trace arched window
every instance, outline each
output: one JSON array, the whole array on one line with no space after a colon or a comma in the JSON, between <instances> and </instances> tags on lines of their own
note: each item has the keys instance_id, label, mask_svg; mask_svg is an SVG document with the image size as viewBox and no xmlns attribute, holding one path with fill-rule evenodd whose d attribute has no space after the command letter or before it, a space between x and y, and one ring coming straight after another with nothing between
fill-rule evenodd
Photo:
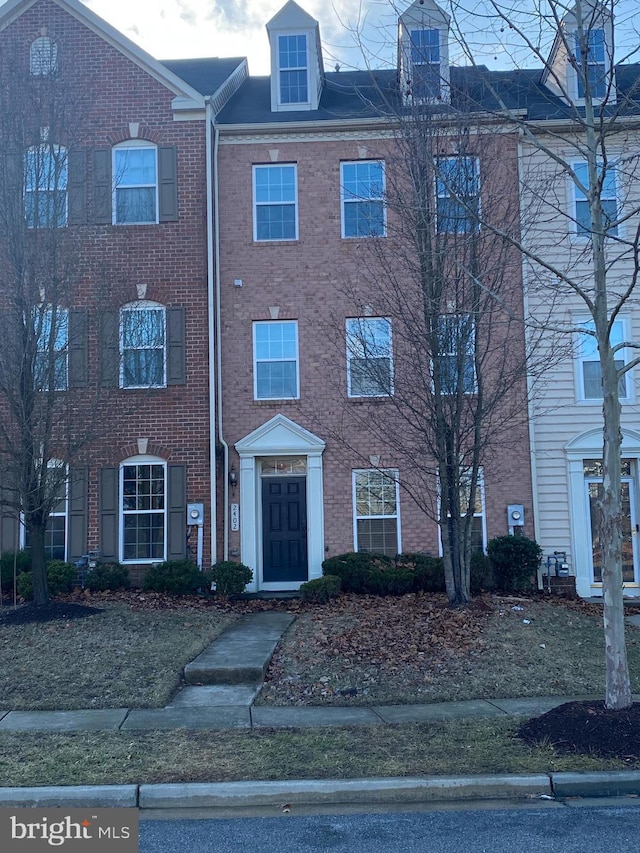
<instances>
[{"instance_id":1,"label":"arched window","mask_svg":"<svg viewBox=\"0 0 640 853\"><path fill-rule=\"evenodd\" d=\"M48 37L43 36L34 40L30 47L30 73L35 76L47 76L57 72L57 67L58 51L56 43Z\"/></svg>"},{"instance_id":2,"label":"arched window","mask_svg":"<svg viewBox=\"0 0 640 853\"><path fill-rule=\"evenodd\" d=\"M123 143L113 148L113 184L114 188L113 207L113 224L152 224L158 222L158 164L157 147L152 143L135 139Z\"/></svg>"},{"instance_id":3,"label":"arched window","mask_svg":"<svg viewBox=\"0 0 640 853\"><path fill-rule=\"evenodd\" d=\"M166 557L167 525L166 519L167 493L166 462L158 457L142 455L125 459L120 467L121 557L122 562L149 562L164 561Z\"/></svg>"},{"instance_id":4,"label":"arched window","mask_svg":"<svg viewBox=\"0 0 640 853\"><path fill-rule=\"evenodd\" d=\"M123 306L120 311L120 388L166 387L166 308L158 303L149 301L140 301Z\"/></svg>"}]
</instances>

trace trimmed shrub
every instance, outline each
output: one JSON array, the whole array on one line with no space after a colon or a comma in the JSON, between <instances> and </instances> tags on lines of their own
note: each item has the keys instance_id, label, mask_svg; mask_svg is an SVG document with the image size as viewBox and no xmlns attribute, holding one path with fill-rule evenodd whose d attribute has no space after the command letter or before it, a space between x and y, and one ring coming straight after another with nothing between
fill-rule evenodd
<instances>
[{"instance_id":1,"label":"trimmed shrub","mask_svg":"<svg viewBox=\"0 0 640 853\"><path fill-rule=\"evenodd\" d=\"M487 547L489 557L495 578L497 588L505 592L515 592L531 590L534 586L537 571L542 555L542 550L536 541L523 536L502 536L490 540Z\"/></svg>"},{"instance_id":2,"label":"trimmed shrub","mask_svg":"<svg viewBox=\"0 0 640 853\"><path fill-rule=\"evenodd\" d=\"M177 560L164 562L150 567L144 579L143 590L183 595L196 592L200 588L208 585L208 576L200 571L195 563L189 560Z\"/></svg>"},{"instance_id":3,"label":"trimmed shrub","mask_svg":"<svg viewBox=\"0 0 640 853\"><path fill-rule=\"evenodd\" d=\"M365 552L351 552L326 559L322 564L323 575L337 575L341 580L343 591L365 594L371 592L369 585L369 578L372 571L393 566L393 561L384 555Z\"/></svg>"},{"instance_id":4,"label":"trimmed shrub","mask_svg":"<svg viewBox=\"0 0 640 853\"><path fill-rule=\"evenodd\" d=\"M300 585L300 597L302 602L314 604L325 604L332 598L338 596L341 590L341 578L335 575L327 574L322 577L313 579Z\"/></svg>"},{"instance_id":5,"label":"trimmed shrub","mask_svg":"<svg viewBox=\"0 0 640 853\"><path fill-rule=\"evenodd\" d=\"M76 567L69 563L58 560L53 560L47 563L47 579L50 596L54 596L60 593L68 592L72 589L77 573ZM27 601L33 599L33 583L31 571L24 571L18 575L16 584L18 594Z\"/></svg>"},{"instance_id":6,"label":"trimmed shrub","mask_svg":"<svg viewBox=\"0 0 640 853\"><path fill-rule=\"evenodd\" d=\"M413 591L436 592L442 592L446 591L444 573L444 568L442 558L419 553L403 553L396 556L396 566L413 570Z\"/></svg>"},{"instance_id":7,"label":"trimmed shrub","mask_svg":"<svg viewBox=\"0 0 640 853\"><path fill-rule=\"evenodd\" d=\"M29 572L31 568L31 559L30 552L23 550L16 551L18 552L10 551L3 552L0 556L0 581L3 592L7 592L13 589L14 563L17 576L22 573Z\"/></svg>"},{"instance_id":8,"label":"trimmed shrub","mask_svg":"<svg viewBox=\"0 0 640 853\"><path fill-rule=\"evenodd\" d=\"M117 563L98 564L87 572L84 583L85 587L92 591L101 591L125 589L129 589L130 585L129 571L127 567Z\"/></svg>"},{"instance_id":9,"label":"trimmed shrub","mask_svg":"<svg viewBox=\"0 0 640 853\"><path fill-rule=\"evenodd\" d=\"M482 591L491 591L496 588L496 584L491 562L488 556L481 552L474 552L471 557L470 576L470 590L472 594L477 594Z\"/></svg>"},{"instance_id":10,"label":"trimmed shrub","mask_svg":"<svg viewBox=\"0 0 640 853\"><path fill-rule=\"evenodd\" d=\"M373 595L388 596L403 595L414 591L416 574L414 570L406 567L399 567L394 565L373 567L366 578L366 592Z\"/></svg>"},{"instance_id":11,"label":"trimmed shrub","mask_svg":"<svg viewBox=\"0 0 640 853\"><path fill-rule=\"evenodd\" d=\"M222 596L239 595L243 593L247 584L251 582L253 578L253 573L251 569L242 563L230 561L220 561L212 566L208 577L215 585L215 590L217 594Z\"/></svg>"}]
</instances>

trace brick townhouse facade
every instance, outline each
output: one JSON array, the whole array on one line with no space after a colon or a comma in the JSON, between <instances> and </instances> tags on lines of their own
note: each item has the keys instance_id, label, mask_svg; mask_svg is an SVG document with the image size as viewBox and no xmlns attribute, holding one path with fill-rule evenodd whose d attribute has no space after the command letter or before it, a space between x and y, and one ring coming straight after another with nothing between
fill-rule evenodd
<instances>
[{"instance_id":1,"label":"brick townhouse facade","mask_svg":"<svg viewBox=\"0 0 640 853\"><path fill-rule=\"evenodd\" d=\"M392 395L412 382L402 338L408 322L367 297L368 282L384 274L369 247L384 246L400 214L384 207L384 189L402 170L384 101L390 92L402 105L407 68L376 72L324 72L318 23L292 1L267 25L272 55L271 77L249 79L245 59L156 61L75 0L8 0L0 9L0 52L40 86L50 78L65 84L71 101L82 106L71 130L61 130L54 149L68 151L67 214L59 229L77 256L75 279L60 308L68 319L68 372L65 387L81 432L83 411L87 438L69 460L68 488L51 523L50 555L75 560L92 550L129 566L136 581L153 562L196 555L206 567L211 559L240 559L255 571L251 590L288 590L320 574L324 557L352 550L440 552L436 466L425 452L391 442L375 425L393 422ZM508 506L524 508L524 533L532 534L532 495L524 375L518 375L494 414L505 441L485 451L474 523L474 547L509 530ZM440 157L472 166L481 204L496 196L517 209L517 138L498 127L476 125L463 158L457 146L460 127L437 142ZM406 12L399 64L412 63L411 40L435 38L436 75L452 96L478 83L448 66L446 18L434 3L417 3ZM506 298L515 314L522 314L521 264L508 256ZM3 512L0 527L0 551L24 544L16 513ZM519 359L524 342L520 331L494 331L497 347ZM364 329L375 337L375 358L354 352L354 329ZM429 101L434 61L413 70ZM429 512L420 498L418 468L429 471ZM186 509L202 504L204 524L187 527ZM370 373L375 363L386 375L385 382Z\"/></svg>"}]
</instances>

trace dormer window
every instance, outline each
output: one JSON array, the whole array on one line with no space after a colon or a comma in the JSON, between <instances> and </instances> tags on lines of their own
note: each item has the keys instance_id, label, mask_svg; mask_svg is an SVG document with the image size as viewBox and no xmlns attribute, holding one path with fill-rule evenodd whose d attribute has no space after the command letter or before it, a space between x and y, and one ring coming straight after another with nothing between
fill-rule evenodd
<instances>
[{"instance_id":1,"label":"dormer window","mask_svg":"<svg viewBox=\"0 0 640 853\"><path fill-rule=\"evenodd\" d=\"M409 88L414 100L424 101L438 99L441 95L440 50L440 36L439 29L414 29L410 31L412 76Z\"/></svg>"},{"instance_id":2,"label":"dormer window","mask_svg":"<svg viewBox=\"0 0 640 853\"><path fill-rule=\"evenodd\" d=\"M584 33L583 42L585 42L586 77L591 98L601 99L605 97L606 89L605 42L603 29L592 29ZM583 62L583 53L580 35L575 33L576 48L575 57L578 69L577 74L577 93L579 99L583 99L585 95L585 86Z\"/></svg>"},{"instance_id":3,"label":"dormer window","mask_svg":"<svg viewBox=\"0 0 640 853\"><path fill-rule=\"evenodd\" d=\"M308 91L308 63L307 36L302 34L294 35L279 35L278 40L278 55L280 104L305 104L309 102Z\"/></svg>"},{"instance_id":4,"label":"dormer window","mask_svg":"<svg viewBox=\"0 0 640 853\"><path fill-rule=\"evenodd\" d=\"M42 36L34 40L30 47L30 73L35 76L47 76L57 72L57 45L53 40L46 36Z\"/></svg>"}]
</instances>

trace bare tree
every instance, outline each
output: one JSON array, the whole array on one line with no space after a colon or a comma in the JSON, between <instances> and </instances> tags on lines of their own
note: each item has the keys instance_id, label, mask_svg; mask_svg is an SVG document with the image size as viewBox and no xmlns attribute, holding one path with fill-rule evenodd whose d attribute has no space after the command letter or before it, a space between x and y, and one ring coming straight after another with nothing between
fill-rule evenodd
<instances>
[{"instance_id":1,"label":"bare tree","mask_svg":"<svg viewBox=\"0 0 640 853\"><path fill-rule=\"evenodd\" d=\"M21 57L0 55L0 313L0 466L4 500L22 520L31 554L34 597L37 606L49 602L46 569L46 537L50 516L66 493L70 461L87 438L87 412L79 402L76 388L86 388L86 314L72 309L81 275L81 255L74 230L66 227L81 215L82 201L72 188L74 159L79 146L83 98L67 90L57 72L56 44L44 37L32 45L30 68L25 68Z\"/></svg>"},{"instance_id":2,"label":"bare tree","mask_svg":"<svg viewBox=\"0 0 640 853\"><path fill-rule=\"evenodd\" d=\"M640 89L637 68L614 59L615 52L623 53L622 27L636 35L631 48L636 50L637 36L632 8L629 19L613 25L618 0L550 0L517 12L495 0L490 0L484 21L498 52L519 57L524 51L538 68L532 72L491 73L479 65L468 32L472 14L463 3L453 3L453 27L468 64L472 65L486 96L481 107L521 134L522 238L505 235L525 258L527 288L532 309L531 321L545 328L548 336L591 337L594 357L599 366L593 380L602 396L602 488L598 503L598 535L601 549L606 659L606 707L621 710L633 702L626 656L623 607L621 471L621 392L638 357L624 359L624 352L637 348L638 342L617 336L621 314L637 304L636 287L639 267L638 138ZM565 307L541 323L538 309L550 296ZM586 315L586 322L577 322L576 312ZM491 228L480 211L478 222Z\"/></svg>"}]
</instances>

